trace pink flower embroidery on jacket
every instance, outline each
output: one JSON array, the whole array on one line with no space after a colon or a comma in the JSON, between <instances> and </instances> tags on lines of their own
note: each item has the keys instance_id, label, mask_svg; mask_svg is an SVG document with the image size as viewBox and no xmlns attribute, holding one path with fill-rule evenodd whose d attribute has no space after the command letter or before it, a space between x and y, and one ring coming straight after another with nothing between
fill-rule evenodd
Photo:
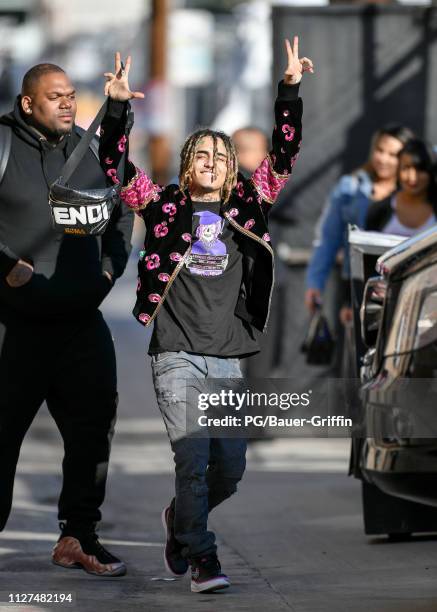
<instances>
[{"instance_id":1,"label":"pink flower embroidery on jacket","mask_svg":"<svg viewBox=\"0 0 437 612\"><path fill-rule=\"evenodd\" d=\"M158 275L158 279L163 282L168 282L170 279L170 275L166 273L159 273Z\"/></svg>"},{"instance_id":2,"label":"pink flower embroidery on jacket","mask_svg":"<svg viewBox=\"0 0 437 612\"><path fill-rule=\"evenodd\" d=\"M288 141L292 141L294 138L295 132L295 128L285 123L282 127L282 131L285 135L285 140Z\"/></svg>"},{"instance_id":3,"label":"pink flower embroidery on jacket","mask_svg":"<svg viewBox=\"0 0 437 612\"><path fill-rule=\"evenodd\" d=\"M173 261L180 261L182 259L182 255L180 253L176 252L172 252L169 257Z\"/></svg>"},{"instance_id":4,"label":"pink flower embroidery on jacket","mask_svg":"<svg viewBox=\"0 0 437 612\"><path fill-rule=\"evenodd\" d=\"M249 219L244 225L244 229L249 230L255 225L255 223L254 219Z\"/></svg>"},{"instance_id":5,"label":"pink flower embroidery on jacket","mask_svg":"<svg viewBox=\"0 0 437 612\"><path fill-rule=\"evenodd\" d=\"M106 165L111 165L113 164L113 160L109 157L106 157L105 160L104 159Z\"/></svg>"},{"instance_id":6,"label":"pink flower embroidery on jacket","mask_svg":"<svg viewBox=\"0 0 437 612\"><path fill-rule=\"evenodd\" d=\"M112 168L110 169L108 169L106 173L111 179L115 184L119 184L120 182L116 175L117 171L116 169Z\"/></svg>"},{"instance_id":7,"label":"pink flower embroidery on jacket","mask_svg":"<svg viewBox=\"0 0 437 612\"><path fill-rule=\"evenodd\" d=\"M263 240L267 242L271 241L270 240L270 236L269 233L265 233L262 237Z\"/></svg>"},{"instance_id":8,"label":"pink flower embroidery on jacket","mask_svg":"<svg viewBox=\"0 0 437 612\"><path fill-rule=\"evenodd\" d=\"M162 207L163 212L170 215L171 216L175 215L177 211L177 208L175 204L173 203L165 203Z\"/></svg>"},{"instance_id":9,"label":"pink flower embroidery on jacket","mask_svg":"<svg viewBox=\"0 0 437 612\"><path fill-rule=\"evenodd\" d=\"M117 144L118 151L122 153L125 152L126 148L127 138L124 134L118 141Z\"/></svg>"},{"instance_id":10,"label":"pink flower embroidery on jacket","mask_svg":"<svg viewBox=\"0 0 437 612\"><path fill-rule=\"evenodd\" d=\"M191 242L192 238L192 237L189 233L186 233L182 234L182 239L187 242Z\"/></svg>"},{"instance_id":11,"label":"pink flower embroidery on jacket","mask_svg":"<svg viewBox=\"0 0 437 612\"><path fill-rule=\"evenodd\" d=\"M236 185L236 187L235 187L238 197L242 198L244 195L244 187L242 182L240 180Z\"/></svg>"},{"instance_id":12,"label":"pink flower embroidery on jacket","mask_svg":"<svg viewBox=\"0 0 437 612\"><path fill-rule=\"evenodd\" d=\"M239 212L240 211L236 208L231 208L229 212L229 215L233 218L237 216L238 216Z\"/></svg>"},{"instance_id":13,"label":"pink flower embroidery on jacket","mask_svg":"<svg viewBox=\"0 0 437 612\"><path fill-rule=\"evenodd\" d=\"M156 195L158 196L158 200L160 198L159 194L165 190L165 188L164 186L156 185L155 186Z\"/></svg>"},{"instance_id":14,"label":"pink flower embroidery on jacket","mask_svg":"<svg viewBox=\"0 0 437 612\"><path fill-rule=\"evenodd\" d=\"M150 255L146 256L145 260L146 262L146 267L148 270L152 270L159 267L160 265L160 258L158 254L154 253Z\"/></svg>"},{"instance_id":15,"label":"pink flower embroidery on jacket","mask_svg":"<svg viewBox=\"0 0 437 612\"><path fill-rule=\"evenodd\" d=\"M140 313L138 316L139 321L140 321L145 324L147 324L150 320L151 316L145 313Z\"/></svg>"},{"instance_id":16,"label":"pink flower embroidery on jacket","mask_svg":"<svg viewBox=\"0 0 437 612\"><path fill-rule=\"evenodd\" d=\"M121 198L126 205L135 210L139 210L149 203L152 198L156 197L158 190L158 186L154 184L152 180L145 174L143 170L137 168L137 176L121 191Z\"/></svg>"},{"instance_id":17,"label":"pink flower embroidery on jacket","mask_svg":"<svg viewBox=\"0 0 437 612\"><path fill-rule=\"evenodd\" d=\"M286 183L287 181L287 177L282 177L272 171L268 155L256 170L252 176L252 181L260 196L269 203L273 203L276 199L279 193Z\"/></svg>"},{"instance_id":18,"label":"pink flower embroidery on jacket","mask_svg":"<svg viewBox=\"0 0 437 612\"><path fill-rule=\"evenodd\" d=\"M162 223L155 225L154 230L154 234L156 238L161 238L165 236L168 232L167 222L163 221Z\"/></svg>"},{"instance_id":19,"label":"pink flower embroidery on jacket","mask_svg":"<svg viewBox=\"0 0 437 612\"><path fill-rule=\"evenodd\" d=\"M148 295L148 300L153 303L156 303L160 301L160 295L156 293L153 293Z\"/></svg>"}]
</instances>

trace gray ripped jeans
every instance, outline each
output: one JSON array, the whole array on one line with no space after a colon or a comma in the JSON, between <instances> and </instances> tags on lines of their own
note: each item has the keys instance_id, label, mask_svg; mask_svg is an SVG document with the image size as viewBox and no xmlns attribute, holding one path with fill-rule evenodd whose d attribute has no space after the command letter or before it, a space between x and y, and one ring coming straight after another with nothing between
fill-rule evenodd
<instances>
[{"instance_id":1,"label":"gray ripped jeans","mask_svg":"<svg viewBox=\"0 0 437 612\"><path fill-rule=\"evenodd\" d=\"M161 353L152 355L152 365L153 379L159 408L165 423L174 455L175 467L175 535L178 541L184 545L183 553L187 558L216 552L215 537L213 532L207 529L208 514L212 509L234 493L245 469L246 440L241 438L190 437L186 435L187 387L199 385L206 379L241 379L242 375L238 358L225 358L205 356L178 351Z\"/></svg>"}]
</instances>

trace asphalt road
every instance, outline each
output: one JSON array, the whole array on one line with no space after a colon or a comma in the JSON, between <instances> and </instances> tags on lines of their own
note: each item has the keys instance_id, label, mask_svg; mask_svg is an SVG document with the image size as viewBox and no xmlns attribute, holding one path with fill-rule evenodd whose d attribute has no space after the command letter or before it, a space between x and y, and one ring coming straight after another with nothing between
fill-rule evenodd
<instances>
[{"instance_id":1,"label":"asphalt road","mask_svg":"<svg viewBox=\"0 0 437 612\"><path fill-rule=\"evenodd\" d=\"M74 593L75 603L67 606L41 604L11 606L0 603L0 610L49 610L70 609L82 612L120 612L185 610L190 612L223 610L321 612L432 612L437 611L437 537L418 537L407 543L388 543L385 538L367 538L363 532L359 483L347 477L348 444L346 440L281 440L258 442L249 448L248 468L238 493L211 514L211 526L218 535L219 553L223 568L232 580L232 588L220 594L198 596L190 592L188 578L167 581L162 561L163 546L160 512L173 493L173 463L163 426L159 417L151 383L149 360L145 355L146 333L129 315L133 299L134 275L132 263L129 273L114 291L104 309L112 329L119 357L120 404L117 431L113 446L110 476L100 532L103 542L128 563L128 574L123 578L109 579L92 577L79 570L65 570L50 564L50 551L57 537L56 502L61 483L60 472L62 449L59 435L46 410L42 408L24 443L17 475L13 512L7 528L0 536L0 601L6 601L9 593Z\"/></svg>"}]
</instances>

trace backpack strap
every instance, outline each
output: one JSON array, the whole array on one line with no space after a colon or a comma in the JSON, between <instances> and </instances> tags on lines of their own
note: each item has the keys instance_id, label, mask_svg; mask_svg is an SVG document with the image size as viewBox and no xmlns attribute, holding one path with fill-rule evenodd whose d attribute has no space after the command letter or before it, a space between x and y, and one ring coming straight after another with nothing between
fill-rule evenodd
<instances>
[{"instance_id":1,"label":"backpack strap","mask_svg":"<svg viewBox=\"0 0 437 612\"><path fill-rule=\"evenodd\" d=\"M72 152L65 163L61 171L61 174L58 180L60 184L64 186L67 185L70 178L78 166L81 160L87 151L104 116L108 106L109 97L103 104L89 127L84 133L81 139ZM123 161L124 163L124 156L122 156Z\"/></svg>"},{"instance_id":2,"label":"backpack strap","mask_svg":"<svg viewBox=\"0 0 437 612\"><path fill-rule=\"evenodd\" d=\"M2 182L8 162L10 154L12 137L11 129L7 125L0 124L0 183Z\"/></svg>"},{"instance_id":3,"label":"backpack strap","mask_svg":"<svg viewBox=\"0 0 437 612\"><path fill-rule=\"evenodd\" d=\"M99 137L95 134L89 145L89 148L92 152L98 161L100 161L99 156ZM75 126L75 132L82 138L86 132L87 131L82 128L78 126Z\"/></svg>"},{"instance_id":4,"label":"backpack strap","mask_svg":"<svg viewBox=\"0 0 437 612\"><path fill-rule=\"evenodd\" d=\"M80 140L66 161L61 171L61 174L56 182L62 186L67 186L70 178L78 166L81 160L90 146L92 141L109 105L109 96L103 104L89 127L83 134ZM117 175L119 178L119 186L123 185L125 169L125 165L126 151L124 151L120 159L117 170Z\"/></svg>"}]
</instances>

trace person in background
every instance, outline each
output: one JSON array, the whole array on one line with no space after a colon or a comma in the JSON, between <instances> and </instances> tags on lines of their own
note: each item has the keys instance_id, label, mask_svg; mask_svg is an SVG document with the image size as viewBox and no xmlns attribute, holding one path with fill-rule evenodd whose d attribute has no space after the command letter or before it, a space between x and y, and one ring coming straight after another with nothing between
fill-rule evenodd
<instances>
[{"instance_id":1,"label":"person in background","mask_svg":"<svg viewBox=\"0 0 437 612\"><path fill-rule=\"evenodd\" d=\"M372 138L368 161L355 171L340 178L330 195L318 223L318 235L315 242L315 247L307 270L305 304L311 314L322 301L322 296L330 273L335 263L338 252L343 251L342 279L348 281L350 274L347 228L349 223L364 228L367 213L370 203L382 201L393 194L397 186L398 155L403 146L413 137L412 130L401 125L389 125L377 131ZM352 320L352 311L350 307L349 282L342 287L342 300L343 306L340 311L340 320L344 325Z\"/></svg>"},{"instance_id":2,"label":"person in background","mask_svg":"<svg viewBox=\"0 0 437 612\"><path fill-rule=\"evenodd\" d=\"M372 203L368 210L366 221L366 230L379 231L385 233L410 237L427 229L437 223L437 199L436 156L428 145L423 140L413 139L406 144L399 155L398 179L400 187L399 191L379 202Z\"/></svg>"},{"instance_id":3,"label":"person in background","mask_svg":"<svg viewBox=\"0 0 437 612\"><path fill-rule=\"evenodd\" d=\"M237 130L232 134L232 138L236 151L239 170L245 178L249 178L253 174L268 154L269 148L269 140L266 134L259 128L252 126L247 126Z\"/></svg>"}]
</instances>

